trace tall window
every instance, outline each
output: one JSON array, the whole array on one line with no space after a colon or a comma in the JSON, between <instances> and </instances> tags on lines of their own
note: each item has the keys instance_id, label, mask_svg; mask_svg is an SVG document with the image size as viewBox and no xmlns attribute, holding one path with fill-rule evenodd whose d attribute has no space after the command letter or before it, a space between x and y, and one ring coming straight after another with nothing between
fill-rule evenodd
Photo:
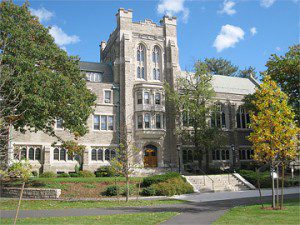
<instances>
[{"instance_id":1,"label":"tall window","mask_svg":"<svg viewBox=\"0 0 300 225\"><path fill-rule=\"evenodd\" d=\"M156 93L155 96L155 103L156 105L160 105L161 103L161 94L160 93Z\"/></svg>"},{"instance_id":2,"label":"tall window","mask_svg":"<svg viewBox=\"0 0 300 225\"><path fill-rule=\"evenodd\" d=\"M28 157L29 155L29 160L34 160L34 150L31 146L31 148L29 148L29 152Z\"/></svg>"},{"instance_id":3,"label":"tall window","mask_svg":"<svg viewBox=\"0 0 300 225\"><path fill-rule=\"evenodd\" d=\"M137 49L137 78L144 79L145 79L145 47L141 44L140 44Z\"/></svg>"},{"instance_id":4,"label":"tall window","mask_svg":"<svg viewBox=\"0 0 300 225\"><path fill-rule=\"evenodd\" d=\"M139 115L137 119L138 129L142 129L143 127L143 116L141 115Z\"/></svg>"},{"instance_id":5,"label":"tall window","mask_svg":"<svg viewBox=\"0 0 300 225\"><path fill-rule=\"evenodd\" d=\"M153 80L161 80L160 73L161 57L161 52L159 47L157 46L156 45L153 49L152 54L153 72Z\"/></svg>"},{"instance_id":6,"label":"tall window","mask_svg":"<svg viewBox=\"0 0 300 225\"><path fill-rule=\"evenodd\" d=\"M149 92L144 92L144 104L150 104L150 99Z\"/></svg>"},{"instance_id":7,"label":"tall window","mask_svg":"<svg viewBox=\"0 0 300 225\"><path fill-rule=\"evenodd\" d=\"M111 96L112 94L111 90L105 90L104 95L105 95L104 102L107 103L111 103Z\"/></svg>"},{"instance_id":8,"label":"tall window","mask_svg":"<svg viewBox=\"0 0 300 225\"><path fill-rule=\"evenodd\" d=\"M15 159L22 160L41 160L41 148L36 146L24 146L14 154Z\"/></svg>"},{"instance_id":9,"label":"tall window","mask_svg":"<svg viewBox=\"0 0 300 225\"><path fill-rule=\"evenodd\" d=\"M114 130L114 116L108 115L94 115L94 126L93 124L94 130L100 130L100 129L105 131L106 130Z\"/></svg>"},{"instance_id":10,"label":"tall window","mask_svg":"<svg viewBox=\"0 0 300 225\"><path fill-rule=\"evenodd\" d=\"M146 113L144 117L144 127L146 128L150 128L150 114L148 113Z\"/></svg>"},{"instance_id":11,"label":"tall window","mask_svg":"<svg viewBox=\"0 0 300 225\"><path fill-rule=\"evenodd\" d=\"M59 160L59 150L60 149L56 148L54 150L54 160Z\"/></svg>"},{"instance_id":12,"label":"tall window","mask_svg":"<svg viewBox=\"0 0 300 225\"><path fill-rule=\"evenodd\" d=\"M213 108L213 111L211 113L211 126L214 127L226 128L226 121L224 109L224 105L220 104L216 104Z\"/></svg>"},{"instance_id":13,"label":"tall window","mask_svg":"<svg viewBox=\"0 0 300 225\"><path fill-rule=\"evenodd\" d=\"M107 116L101 116L101 130L107 130Z\"/></svg>"},{"instance_id":14,"label":"tall window","mask_svg":"<svg viewBox=\"0 0 300 225\"><path fill-rule=\"evenodd\" d=\"M94 130L100 130L100 116L98 115L94 115Z\"/></svg>"},{"instance_id":15,"label":"tall window","mask_svg":"<svg viewBox=\"0 0 300 225\"><path fill-rule=\"evenodd\" d=\"M242 107L239 107L236 114L236 127L239 128L249 128L250 122L250 116L248 112Z\"/></svg>"},{"instance_id":16,"label":"tall window","mask_svg":"<svg viewBox=\"0 0 300 225\"><path fill-rule=\"evenodd\" d=\"M92 161L103 161L103 151L102 149L98 149L98 150L94 148L93 150L92 148L91 157Z\"/></svg>"},{"instance_id":17,"label":"tall window","mask_svg":"<svg viewBox=\"0 0 300 225\"><path fill-rule=\"evenodd\" d=\"M156 114L156 127L157 129L161 129L162 125L161 127L161 115L160 114Z\"/></svg>"},{"instance_id":18,"label":"tall window","mask_svg":"<svg viewBox=\"0 0 300 225\"><path fill-rule=\"evenodd\" d=\"M112 116L108 116L108 127L107 125L108 129L109 130L114 130L114 117Z\"/></svg>"},{"instance_id":19,"label":"tall window","mask_svg":"<svg viewBox=\"0 0 300 225\"><path fill-rule=\"evenodd\" d=\"M137 104L142 104L142 98L143 100L142 92L137 92Z\"/></svg>"},{"instance_id":20,"label":"tall window","mask_svg":"<svg viewBox=\"0 0 300 225\"><path fill-rule=\"evenodd\" d=\"M229 160L230 158L230 156L229 149L224 149L220 150L214 150L212 156L213 160Z\"/></svg>"}]
</instances>

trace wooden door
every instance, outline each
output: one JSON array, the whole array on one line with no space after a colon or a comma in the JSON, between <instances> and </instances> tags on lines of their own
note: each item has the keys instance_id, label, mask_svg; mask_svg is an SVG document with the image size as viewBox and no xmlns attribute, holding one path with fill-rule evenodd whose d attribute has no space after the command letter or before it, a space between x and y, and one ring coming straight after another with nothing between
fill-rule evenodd
<instances>
[{"instance_id":1,"label":"wooden door","mask_svg":"<svg viewBox=\"0 0 300 225\"><path fill-rule=\"evenodd\" d=\"M153 149L145 149L144 162L144 167L157 167L157 151Z\"/></svg>"}]
</instances>

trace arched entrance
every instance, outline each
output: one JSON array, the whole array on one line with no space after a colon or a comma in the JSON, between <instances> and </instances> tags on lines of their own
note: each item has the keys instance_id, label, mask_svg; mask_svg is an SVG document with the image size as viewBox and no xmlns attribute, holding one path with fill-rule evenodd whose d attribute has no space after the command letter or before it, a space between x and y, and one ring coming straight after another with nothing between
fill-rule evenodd
<instances>
[{"instance_id":1,"label":"arched entrance","mask_svg":"<svg viewBox=\"0 0 300 225\"><path fill-rule=\"evenodd\" d=\"M157 167L157 147L153 145L146 145L144 148L144 167Z\"/></svg>"}]
</instances>

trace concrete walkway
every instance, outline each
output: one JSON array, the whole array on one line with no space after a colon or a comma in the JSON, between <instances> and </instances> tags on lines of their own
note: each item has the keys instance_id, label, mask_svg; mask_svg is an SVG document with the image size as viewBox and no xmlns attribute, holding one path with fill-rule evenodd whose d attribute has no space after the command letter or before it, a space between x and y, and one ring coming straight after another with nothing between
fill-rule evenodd
<instances>
[{"instance_id":1,"label":"concrete walkway","mask_svg":"<svg viewBox=\"0 0 300 225\"><path fill-rule=\"evenodd\" d=\"M184 195L176 196L170 198L184 200L192 202L206 202L222 200L236 199L245 198L259 197L259 193L258 189L256 190L250 190L231 192L225 192L205 193L196 193ZM300 188L298 187L292 187L290 188L285 188L284 190L284 194L300 194ZM262 196L271 196L272 194L272 190L270 189L262 189ZM279 193L280 195L280 190Z\"/></svg>"}]
</instances>

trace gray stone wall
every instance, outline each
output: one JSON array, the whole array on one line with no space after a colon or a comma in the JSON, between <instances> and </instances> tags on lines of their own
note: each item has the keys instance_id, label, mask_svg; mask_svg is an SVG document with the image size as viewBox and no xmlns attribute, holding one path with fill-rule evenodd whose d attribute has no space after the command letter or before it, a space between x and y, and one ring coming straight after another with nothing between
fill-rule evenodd
<instances>
[{"instance_id":1,"label":"gray stone wall","mask_svg":"<svg viewBox=\"0 0 300 225\"><path fill-rule=\"evenodd\" d=\"M57 199L60 197L61 193L61 189L51 189L33 188L25 188L23 192L23 198L27 198L44 199ZM1 191L1 197L18 198L20 197L21 189L22 188L2 188Z\"/></svg>"}]
</instances>

